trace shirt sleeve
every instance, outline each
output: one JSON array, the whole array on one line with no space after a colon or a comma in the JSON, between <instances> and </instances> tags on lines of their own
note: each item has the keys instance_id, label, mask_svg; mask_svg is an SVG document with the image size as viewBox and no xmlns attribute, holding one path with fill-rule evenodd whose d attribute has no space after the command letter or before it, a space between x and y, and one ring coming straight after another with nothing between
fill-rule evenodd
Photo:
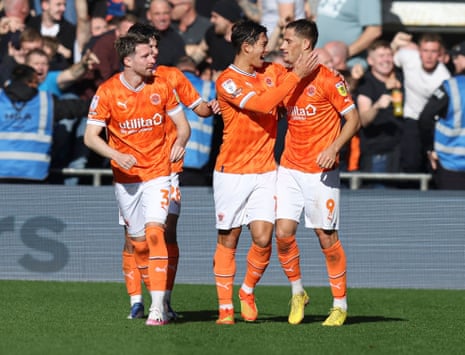
<instances>
[{"instance_id":1,"label":"shirt sleeve","mask_svg":"<svg viewBox=\"0 0 465 355\"><path fill-rule=\"evenodd\" d=\"M286 97L290 90L296 87L299 81L299 77L290 71L284 78L283 82L277 86L269 89L260 94L240 82L238 82L232 78L226 78L217 84L217 88L218 96L233 105L242 109L266 114L273 110Z\"/></svg>"},{"instance_id":2,"label":"shirt sleeve","mask_svg":"<svg viewBox=\"0 0 465 355\"><path fill-rule=\"evenodd\" d=\"M371 26L378 26L382 24L382 19L381 0L361 0L357 3L359 14L359 23L362 27Z\"/></svg>"},{"instance_id":3,"label":"shirt sleeve","mask_svg":"<svg viewBox=\"0 0 465 355\"><path fill-rule=\"evenodd\" d=\"M93 97L90 104L89 109L87 124L97 125L102 127L106 127L107 121L110 117L110 109L108 105L109 101L107 99L107 94L105 88L99 87L96 93Z\"/></svg>"},{"instance_id":4,"label":"shirt sleeve","mask_svg":"<svg viewBox=\"0 0 465 355\"><path fill-rule=\"evenodd\" d=\"M173 72L176 77L176 84L175 89L178 96L180 102L188 108L192 109L199 105L202 101L200 95L194 86L182 72L174 67Z\"/></svg>"},{"instance_id":5,"label":"shirt sleeve","mask_svg":"<svg viewBox=\"0 0 465 355\"><path fill-rule=\"evenodd\" d=\"M449 102L449 98L447 94L443 85L440 88L436 89L432 96L430 98L420 114L419 119L419 127L421 139L426 150L432 150L434 143L434 138L435 122L441 117L445 117L447 110Z\"/></svg>"}]
</instances>

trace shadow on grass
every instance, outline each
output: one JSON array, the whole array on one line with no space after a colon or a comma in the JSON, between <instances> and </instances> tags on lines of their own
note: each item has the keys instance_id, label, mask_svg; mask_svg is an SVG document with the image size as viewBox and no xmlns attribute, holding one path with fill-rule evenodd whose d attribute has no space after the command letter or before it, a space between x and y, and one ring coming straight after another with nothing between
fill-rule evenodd
<instances>
[{"instance_id":1,"label":"shadow on grass","mask_svg":"<svg viewBox=\"0 0 465 355\"><path fill-rule=\"evenodd\" d=\"M348 316L344 324L345 325L350 325L366 323L391 322L404 322L409 320L400 318L387 317L379 316ZM328 315L326 314L324 315L306 315L304 319L301 323L302 324L323 323ZM265 316L261 315L257 321L258 322L288 322L288 316Z\"/></svg>"},{"instance_id":2,"label":"shadow on grass","mask_svg":"<svg viewBox=\"0 0 465 355\"><path fill-rule=\"evenodd\" d=\"M201 310L197 311L183 311L178 313L178 317L175 322L178 323L202 322L208 322L215 321L218 317L218 311L216 310Z\"/></svg>"},{"instance_id":3,"label":"shadow on grass","mask_svg":"<svg viewBox=\"0 0 465 355\"><path fill-rule=\"evenodd\" d=\"M346 322L344 323L348 325L353 324L371 323L384 322L406 322L409 320L408 319L392 317L376 316L348 316ZM321 319L321 323L326 317L326 316L322 316Z\"/></svg>"},{"instance_id":4,"label":"shadow on grass","mask_svg":"<svg viewBox=\"0 0 465 355\"><path fill-rule=\"evenodd\" d=\"M201 322L208 322L215 321L218 316L218 310L201 310L199 311L187 311L179 313L179 318L174 322L178 323ZM345 325L351 325L367 323L390 322L405 322L409 319L391 317L377 316L348 316ZM288 319L287 315L278 316L262 314L255 322L247 322L253 324L258 324L268 322L287 323ZM303 324L321 323L327 318L327 314L323 315L306 315L302 323ZM236 312L235 314L236 322L243 322L240 316L240 313Z\"/></svg>"}]
</instances>

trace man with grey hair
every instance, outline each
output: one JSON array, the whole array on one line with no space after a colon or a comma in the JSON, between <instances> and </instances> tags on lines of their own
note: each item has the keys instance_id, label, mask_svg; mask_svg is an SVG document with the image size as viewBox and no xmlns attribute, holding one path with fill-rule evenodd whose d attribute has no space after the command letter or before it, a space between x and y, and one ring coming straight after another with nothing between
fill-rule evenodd
<instances>
[{"instance_id":1,"label":"man with grey hair","mask_svg":"<svg viewBox=\"0 0 465 355\"><path fill-rule=\"evenodd\" d=\"M171 23L172 5L168 0L152 0L146 14L148 22L159 31L160 37L158 44L159 52L159 56L157 59L157 64L162 65L175 66L180 57L186 55L185 48L185 43L181 36L175 31Z\"/></svg>"}]
</instances>

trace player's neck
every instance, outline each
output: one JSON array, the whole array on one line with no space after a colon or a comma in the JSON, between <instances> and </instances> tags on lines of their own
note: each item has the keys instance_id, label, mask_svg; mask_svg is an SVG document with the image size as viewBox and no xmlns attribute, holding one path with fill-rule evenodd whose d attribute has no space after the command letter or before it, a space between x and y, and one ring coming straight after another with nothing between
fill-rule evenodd
<instances>
[{"instance_id":1,"label":"player's neck","mask_svg":"<svg viewBox=\"0 0 465 355\"><path fill-rule=\"evenodd\" d=\"M243 71L251 74L255 72L255 68L245 56L237 55L235 59L233 64L238 68Z\"/></svg>"},{"instance_id":2,"label":"player's neck","mask_svg":"<svg viewBox=\"0 0 465 355\"><path fill-rule=\"evenodd\" d=\"M124 70L122 73L123 78L125 82L133 88L138 88L141 84L145 82L145 78L142 76L132 71L128 70Z\"/></svg>"}]
</instances>

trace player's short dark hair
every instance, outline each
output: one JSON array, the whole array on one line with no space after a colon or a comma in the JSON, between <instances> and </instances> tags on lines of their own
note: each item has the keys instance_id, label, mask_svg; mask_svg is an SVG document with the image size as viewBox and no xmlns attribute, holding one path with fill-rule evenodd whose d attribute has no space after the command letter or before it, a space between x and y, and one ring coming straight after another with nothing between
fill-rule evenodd
<instances>
[{"instance_id":1,"label":"player's short dark hair","mask_svg":"<svg viewBox=\"0 0 465 355\"><path fill-rule=\"evenodd\" d=\"M140 34L134 33L129 33L126 35L118 38L115 42L115 48L118 54L121 61L125 58L135 53L137 45L142 44L149 44L149 38Z\"/></svg>"},{"instance_id":2,"label":"player's short dark hair","mask_svg":"<svg viewBox=\"0 0 465 355\"><path fill-rule=\"evenodd\" d=\"M128 33L134 33L142 35L147 37L150 39L155 39L158 43L160 40L160 34L158 30L153 26L149 24L145 23L137 22L131 26L128 31Z\"/></svg>"},{"instance_id":3,"label":"player's short dark hair","mask_svg":"<svg viewBox=\"0 0 465 355\"><path fill-rule=\"evenodd\" d=\"M317 26L315 22L310 20L304 19L300 19L291 22L286 25L285 29L293 29L296 35L303 38L310 40L313 49L317 42L319 34Z\"/></svg>"},{"instance_id":4,"label":"player's short dark hair","mask_svg":"<svg viewBox=\"0 0 465 355\"><path fill-rule=\"evenodd\" d=\"M239 53L242 45L245 43L253 45L257 42L261 33L267 34L267 28L253 21L249 20L241 20L233 25L232 29L231 42L237 53Z\"/></svg>"}]
</instances>

